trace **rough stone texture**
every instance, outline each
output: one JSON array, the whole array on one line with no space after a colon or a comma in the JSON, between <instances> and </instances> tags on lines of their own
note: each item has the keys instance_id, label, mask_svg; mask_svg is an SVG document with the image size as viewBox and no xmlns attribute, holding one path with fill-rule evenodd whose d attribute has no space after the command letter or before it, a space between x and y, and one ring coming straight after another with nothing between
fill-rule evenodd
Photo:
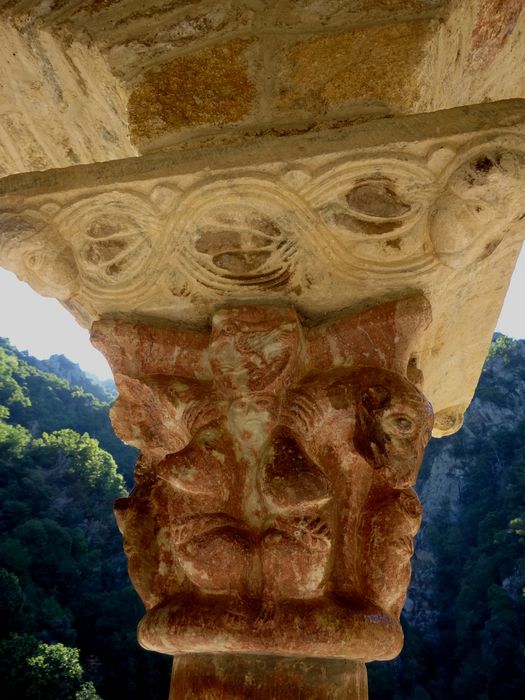
<instances>
[{"instance_id":1,"label":"rough stone texture","mask_svg":"<svg viewBox=\"0 0 525 700\"><path fill-rule=\"evenodd\" d=\"M524 63L525 43L524 38L525 22L524 0L476 0L472 2L453 3L447 21L439 26L438 33L428 49L428 60L433 69L420 75L421 87L420 97L415 106L415 110L432 111L453 104L493 101L512 95L525 97L525 76Z\"/></svg>"},{"instance_id":2,"label":"rough stone texture","mask_svg":"<svg viewBox=\"0 0 525 700\"><path fill-rule=\"evenodd\" d=\"M96 318L118 314L165 319L204 327L216 308L228 300L292 304L312 323L347 308L356 310L418 288L430 299L434 320L412 360L413 372L424 371L427 393L436 413L435 435L446 434L459 429L465 408L470 402L524 232L525 195L522 185L525 170L524 105L519 101L425 115L411 116L292 136L259 138L257 144L157 154L115 162L6 178L0 182L0 262L42 293L58 297L87 328Z\"/></svg>"},{"instance_id":3,"label":"rough stone texture","mask_svg":"<svg viewBox=\"0 0 525 700\"><path fill-rule=\"evenodd\" d=\"M428 301L417 295L305 330L291 307L240 306L221 310L213 316L211 333L110 320L94 323L92 341L108 357L120 394L111 415L118 435L141 449L134 492L115 506L129 561L130 576L148 611L139 628L139 639L146 648L173 654L193 652L244 652L367 660L391 658L399 652L402 638L399 619L409 581L412 540L420 524L421 508L412 488L432 427L432 409L422 394L406 377L410 358L430 320Z\"/></svg>"},{"instance_id":4,"label":"rough stone texture","mask_svg":"<svg viewBox=\"0 0 525 700\"><path fill-rule=\"evenodd\" d=\"M195 55L181 57L157 69L152 69L145 74L140 84L131 95L128 106L133 115L132 136L135 141L155 136L167 130L210 123L217 125L244 120L253 111L257 95L252 68L248 68L248 59L243 56L250 52L251 41L235 40L226 44L204 49Z\"/></svg>"},{"instance_id":5,"label":"rough stone texture","mask_svg":"<svg viewBox=\"0 0 525 700\"><path fill-rule=\"evenodd\" d=\"M98 48L87 46L71 38L67 45L29 20L21 18L13 24L0 20L0 59L2 66L2 79L0 83L0 177L15 172L32 171L131 156L136 153L128 138L125 93L113 75Z\"/></svg>"},{"instance_id":6,"label":"rough stone texture","mask_svg":"<svg viewBox=\"0 0 525 700\"><path fill-rule=\"evenodd\" d=\"M476 70L482 70L493 62L515 27L524 4L523 0L485 0L481 5L476 19L476 23L472 33L472 44L469 59L472 66Z\"/></svg>"},{"instance_id":7,"label":"rough stone texture","mask_svg":"<svg viewBox=\"0 0 525 700\"><path fill-rule=\"evenodd\" d=\"M414 76L425 49L425 42L435 29L433 20L413 20L392 25L364 26L342 33L304 38L292 43L288 38L277 62L275 82L274 109L279 114L293 116L300 114L307 116L331 114L335 115L351 108L355 103L384 105L386 111L408 111L419 97L420 87Z\"/></svg>"},{"instance_id":8,"label":"rough stone texture","mask_svg":"<svg viewBox=\"0 0 525 700\"><path fill-rule=\"evenodd\" d=\"M10 112L0 123L0 156L6 173L116 158L166 147L187 147L200 137L217 144L238 139L254 139L270 130L287 133L316 128L322 119L340 123L458 106L525 96L525 53L523 0L356 0L190 0L179 2L156 0L140 4L133 0L46 0L0 0L0 58L10 69L0 95ZM36 125L33 104L40 105Z\"/></svg>"},{"instance_id":9,"label":"rough stone texture","mask_svg":"<svg viewBox=\"0 0 525 700\"><path fill-rule=\"evenodd\" d=\"M170 700L243 700L248 697L260 700L292 699L297 700L367 700L367 681L364 663L343 660L293 659L279 657L244 655L188 655L175 659Z\"/></svg>"}]
</instances>

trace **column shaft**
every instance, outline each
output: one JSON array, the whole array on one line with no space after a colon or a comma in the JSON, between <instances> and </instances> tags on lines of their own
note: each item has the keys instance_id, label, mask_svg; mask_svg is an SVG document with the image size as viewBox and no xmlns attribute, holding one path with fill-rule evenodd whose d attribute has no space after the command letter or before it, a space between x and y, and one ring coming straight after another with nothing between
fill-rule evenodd
<instances>
[{"instance_id":1,"label":"column shaft","mask_svg":"<svg viewBox=\"0 0 525 700\"><path fill-rule=\"evenodd\" d=\"M368 699L366 666L363 662L338 659L322 659L245 655L203 655L183 655L174 660L170 700L243 700L248 697L257 700L364 700Z\"/></svg>"}]
</instances>

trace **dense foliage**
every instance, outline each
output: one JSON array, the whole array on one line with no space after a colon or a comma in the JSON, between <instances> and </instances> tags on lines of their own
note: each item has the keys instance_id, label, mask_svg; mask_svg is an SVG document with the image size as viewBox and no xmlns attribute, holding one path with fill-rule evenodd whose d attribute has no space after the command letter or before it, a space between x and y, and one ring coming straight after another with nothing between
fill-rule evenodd
<instances>
[{"instance_id":1,"label":"dense foliage","mask_svg":"<svg viewBox=\"0 0 525 700\"><path fill-rule=\"evenodd\" d=\"M97 397L48 371L50 366L29 357L0 340L0 689L5 700L133 700L168 697L170 659L141 650L136 643L136 626L143 609L128 580L122 545L112 514L112 502L129 488L135 451L119 442L111 431L104 389ZM525 397L525 343L501 337L494 342L464 429L454 437L432 442L421 474L420 492L428 513L418 543L411 599L432 601L426 614L404 613L406 644L400 659L370 666L370 700L517 700L525 697L525 420L519 410ZM437 509L425 503L446 463L459 484L456 502L444 499ZM52 361L72 379L77 376L66 361ZM451 482L446 482L442 492L452 494Z\"/></svg>"},{"instance_id":2,"label":"dense foliage","mask_svg":"<svg viewBox=\"0 0 525 700\"><path fill-rule=\"evenodd\" d=\"M143 612L139 600L129 582L121 540L112 515L112 502L127 491L114 459L87 431L106 443L118 460L128 450L109 434L108 406L57 377L33 368L5 344L0 349L0 678L1 696L7 700L88 700L122 698L166 697L169 678L169 664L164 657L144 652L136 643L135 627Z\"/></svg>"},{"instance_id":3,"label":"dense foliage","mask_svg":"<svg viewBox=\"0 0 525 700\"><path fill-rule=\"evenodd\" d=\"M71 366L76 367L65 358L55 356L55 361L40 361L16 350L4 339L0 337L0 405L9 408L9 423L27 428L34 435L66 428L70 428L79 433L87 432L90 436L97 439L103 449L107 450L116 460L128 486L132 486L132 474L137 451L121 442L115 435L110 422L107 402L102 401L84 390L79 385L71 385L68 381L42 369L50 365L65 367L71 376ZM99 386L101 396L108 396L108 391ZM92 384L88 377L84 376L86 387Z\"/></svg>"},{"instance_id":4,"label":"dense foliage","mask_svg":"<svg viewBox=\"0 0 525 700\"><path fill-rule=\"evenodd\" d=\"M113 402L117 394L115 385L113 379L100 380L92 375L86 373L76 364L63 355L54 354L47 359L38 359L32 356L26 351L20 351L11 346L10 351L31 366L39 369L44 372L53 374L60 378L65 380L72 386L81 387L85 392L94 396L103 403ZM6 347L4 339L0 339L0 346Z\"/></svg>"},{"instance_id":5,"label":"dense foliage","mask_svg":"<svg viewBox=\"0 0 525 700\"><path fill-rule=\"evenodd\" d=\"M440 509L427 515L421 535L416 543L415 572L426 568L431 574L423 577L426 597L431 600L431 624L425 624L424 616L418 618L404 613L406 645L399 659L387 664L373 664L370 670L371 700L450 700L522 700L525 696L525 417L522 409L525 392L525 342L499 336L494 340L471 407L462 430L449 438L431 442L418 485L424 506L432 491L424 486L436 487L448 467L452 475L446 478L443 495L459 483L456 503L443 496ZM417 575L412 585L411 596L416 602L423 593ZM428 561L417 561L423 549Z\"/></svg>"}]
</instances>

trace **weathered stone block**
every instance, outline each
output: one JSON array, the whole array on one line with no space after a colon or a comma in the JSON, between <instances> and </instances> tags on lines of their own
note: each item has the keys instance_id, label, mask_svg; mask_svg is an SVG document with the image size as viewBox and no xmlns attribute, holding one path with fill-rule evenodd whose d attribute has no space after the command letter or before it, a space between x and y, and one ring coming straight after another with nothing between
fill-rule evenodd
<instances>
[{"instance_id":1,"label":"weathered stone block","mask_svg":"<svg viewBox=\"0 0 525 700\"><path fill-rule=\"evenodd\" d=\"M408 22L373 25L356 28L337 35L313 36L286 45L276 59L275 98L276 113L321 115L341 113L356 105L379 104L391 111L410 111L411 106L418 100L420 91L419 72L425 53L425 46L435 30L435 20L415 20Z\"/></svg>"},{"instance_id":2,"label":"weathered stone block","mask_svg":"<svg viewBox=\"0 0 525 700\"><path fill-rule=\"evenodd\" d=\"M256 108L258 94L257 83L258 65L257 48L252 40L235 40L230 43L203 49L199 52L181 57L147 72L131 95L128 105L132 138L137 141L150 139L171 130L204 125L216 127L245 120Z\"/></svg>"}]
</instances>

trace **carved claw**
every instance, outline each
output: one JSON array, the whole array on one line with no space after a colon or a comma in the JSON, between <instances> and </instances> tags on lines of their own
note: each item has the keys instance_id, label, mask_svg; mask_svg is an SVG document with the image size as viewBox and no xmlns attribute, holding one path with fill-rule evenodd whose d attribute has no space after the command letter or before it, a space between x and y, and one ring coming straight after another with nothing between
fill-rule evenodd
<instances>
[{"instance_id":1,"label":"carved claw","mask_svg":"<svg viewBox=\"0 0 525 700\"><path fill-rule=\"evenodd\" d=\"M320 517L314 517L304 516L287 520L283 519L278 519L275 524L280 530L291 536L301 543L305 548L316 551L322 551L328 549L331 545L330 530L328 524Z\"/></svg>"},{"instance_id":2,"label":"carved claw","mask_svg":"<svg viewBox=\"0 0 525 700\"><path fill-rule=\"evenodd\" d=\"M227 609L224 614L223 618L224 626L231 629L241 629L246 627L247 617L245 613L241 611L237 610Z\"/></svg>"},{"instance_id":3,"label":"carved claw","mask_svg":"<svg viewBox=\"0 0 525 700\"><path fill-rule=\"evenodd\" d=\"M292 426L298 428L302 433L307 434L312 431L317 420L321 417L321 413L317 405L316 401L306 394L301 394L297 392L292 394L292 398L287 411L287 417Z\"/></svg>"},{"instance_id":4,"label":"carved claw","mask_svg":"<svg viewBox=\"0 0 525 700\"><path fill-rule=\"evenodd\" d=\"M195 435L200 428L214 421L219 417L221 412L218 400L213 394L208 397L195 399L188 402L183 414L184 420L188 430L191 435Z\"/></svg>"}]
</instances>

